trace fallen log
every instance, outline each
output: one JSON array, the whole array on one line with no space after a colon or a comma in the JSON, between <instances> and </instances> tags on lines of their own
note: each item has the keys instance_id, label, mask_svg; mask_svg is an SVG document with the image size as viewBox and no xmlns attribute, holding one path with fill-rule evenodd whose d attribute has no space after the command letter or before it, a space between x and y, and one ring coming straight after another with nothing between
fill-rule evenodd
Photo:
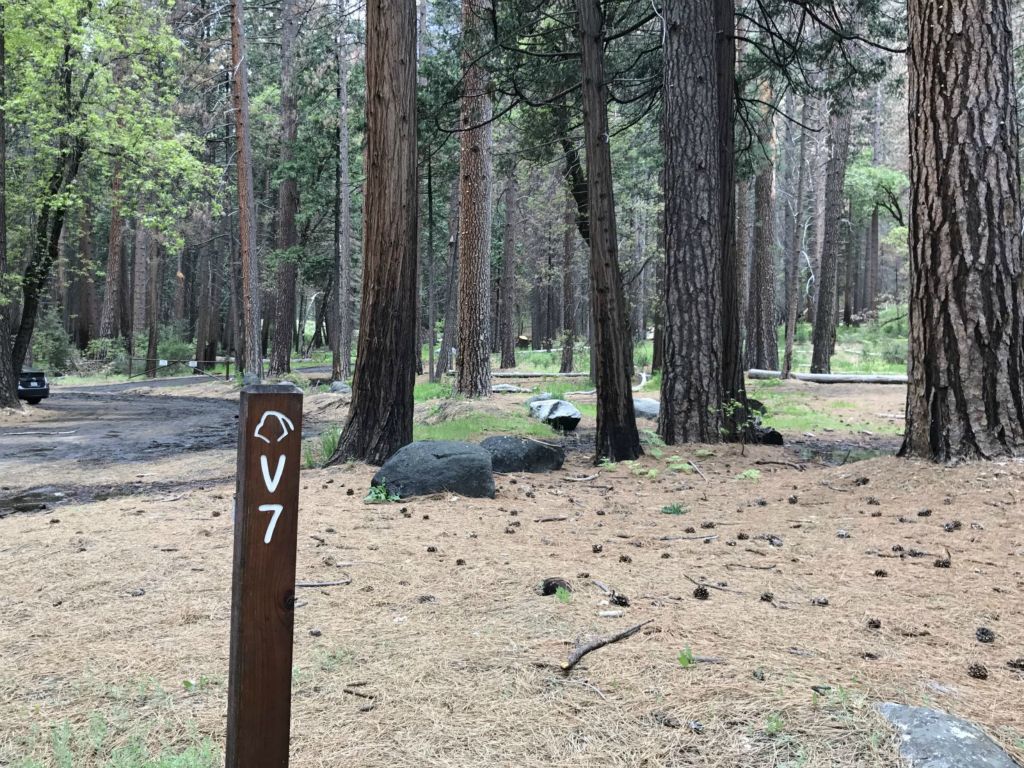
<instances>
[{"instance_id":1,"label":"fallen log","mask_svg":"<svg viewBox=\"0 0 1024 768\"><path fill-rule=\"evenodd\" d=\"M894 384L907 384L907 376L898 374L862 374L844 373L834 374L812 373L800 373L792 372L789 377L798 380L825 384L829 383ZM781 372L776 370L751 369L747 371L747 376L752 379L774 379L781 378Z\"/></svg>"}]
</instances>

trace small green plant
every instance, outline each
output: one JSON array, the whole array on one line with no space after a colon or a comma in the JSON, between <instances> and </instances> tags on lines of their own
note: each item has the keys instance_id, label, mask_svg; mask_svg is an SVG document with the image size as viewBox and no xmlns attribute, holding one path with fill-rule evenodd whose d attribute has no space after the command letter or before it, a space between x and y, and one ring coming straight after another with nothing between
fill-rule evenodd
<instances>
[{"instance_id":1,"label":"small green plant","mask_svg":"<svg viewBox=\"0 0 1024 768\"><path fill-rule=\"evenodd\" d=\"M558 601L563 604L569 604L572 600L572 592L563 586L556 587L555 595Z\"/></svg>"},{"instance_id":2,"label":"small green plant","mask_svg":"<svg viewBox=\"0 0 1024 768\"><path fill-rule=\"evenodd\" d=\"M704 459L713 457L715 455L713 451L709 449L705 448L698 448L695 452L695 456L698 458Z\"/></svg>"},{"instance_id":3,"label":"small green plant","mask_svg":"<svg viewBox=\"0 0 1024 768\"><path fill-rule=\"evenodd\" d=\"M612 461L606 457L602 457L598 465L601 469L616 469L616 462Z\"/></svg>"},{"instance_id":4,"label":"small green plant","mask_svg":"<svg viewBox=\"0 0 1024 768\"><path fill-rule=\"evenodd\" d=\"M760 479L761 475L760 471L754 468L750 468L740 473L736 476L737 479L746 480L756 480Z\"/></svg>"},{"instance_id":5,"label":"small green plant","mask_svg":"<svg viewBox=\"0 0 1024 768\"><path fill-rule=\"evenodd\" d=\"M665 514L674 515L681 515L685 514L689 511L687 507L679 503L672 503L662 507L661 512Z\"/></svg>"},{"instance_id":6,"label":"small green plant","mask_svg":"<svg viewBox=\"0 0 1024 768\"><path fill-rule=\"evenodd\" d=\"M212 686L215 681L211 678L205 675L201 675L195 679L186 679L182 681L183 687L186 692L200 692Z\"/></svg>"},{"instance_id":7,"label":"small green plant","mask_svg":"<svg viewBox=\"0 0 1024 768\"><path fill-rule=\"evenodd\" d=\"M673 455L668 460L668 468L674 472L681 472L687 474L692 474L694 470L693 466L688 460L684 459L677 455Z\"/></svg>"},{"instance_id":8,"label":"small green plant","mask_svg":"<svg viewBox=\"0 0 1024 768\"><path fill-rule=\"evenodd\" d=\"M390 503L400 501L401 497L397 494L389 491L387 487L383 485L371 486L369 493L364 499L365 502L373 504L378 503Z\"/></svg>"},{"instance_id":9,"label":"small green plant","mask_svg":"<svg viewBox=\"0 0 1024 768\"><path fill-rule=\"evenodd\" d=\"M784 721L780 713L771 713L767 718L764 729L766 734L773 737L781 734L784 729Z\"/></svg>"},{"instance_id":10,"label":"small green plant","mask_svg":"<svg viewBox=\"0 0 1024 768\"><path fill-rule=\"evenodd\" d=\"M684 669L692 667L697 662L690 646L686 646L679 654L677 658L679 664Z\"/></svg>"}]
</instances>

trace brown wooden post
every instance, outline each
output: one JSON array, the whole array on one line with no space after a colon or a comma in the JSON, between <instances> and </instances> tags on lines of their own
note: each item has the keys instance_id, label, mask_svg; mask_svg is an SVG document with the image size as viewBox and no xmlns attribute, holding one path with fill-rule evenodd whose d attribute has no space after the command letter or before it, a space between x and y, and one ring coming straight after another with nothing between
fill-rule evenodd
<instances>
[{"instance_id":1,"label":"brown wooden post","mask_svg":"<svg viewBox=\"0 0 1024 768\"><path fill-rule=\"evenodd\" d=\"M226 768L287 768L289 753L290 697L292 660L298 495L301 447L302 393L291 384L250 386L242 389L239 422L230 652Z\"/></svg>"}]
</instances>

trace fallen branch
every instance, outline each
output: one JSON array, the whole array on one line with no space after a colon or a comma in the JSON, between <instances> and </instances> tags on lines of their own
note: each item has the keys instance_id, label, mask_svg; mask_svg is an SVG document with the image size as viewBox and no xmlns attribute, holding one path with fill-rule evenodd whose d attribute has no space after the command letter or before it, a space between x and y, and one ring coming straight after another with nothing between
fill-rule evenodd
<instances>
[{"instance_id":1,"label":"fallen branch","mask_svg":"<svg viewBox=\"0 0 1024 768\"><path fill-rule=\"evenodd\" d=\"M588 476L580 477L569 477L563 478L567 481L574 482L583 482L595 479L599 477L599 473Z\"/></svg>"},{"instance_id":2,"label":"fallen branch","mask_svg":"<svg viewBox=\"0 0 1024 768\"><path fill-rule=\"evenodd\" d=\"M698 581L684 574L684 578L686 579L695 585L714 589L726 592L732 592L738 594L744 594L741 591L717 585L711 583Z\"/></svg>"},{"instance_id":3,"label":"fallen branch","mask_svg":"<svg viewBox=\"0 0 1024 768\"><path fill-rule=\"evenodd\" d=\"M883 374L826 374L804 373L791 373L790 377L797 380L819 383L890 384L907 384L907 376L898 374L889 375ZM750 379L774 379L781 378L781 372L773 370L751 369L746 373Z\"/></svg>"},{"instance_id":4,"label":"fallen branch","mask_svg":"<svg viewBox=\"0 0 1024 768\"><path fill-rule=\"evenodd\" d=\"M804 471L805 467L804 465L786 461L758 460L754 464L761 465L772 465L787 466L798 471Z\"/></svg>"},{"instance_id":5,"label":"fallen branch","mask_svg":"<svg viewBox=\"0 0 1024 768\"><path fill-rule=\"evenodd\" d=\"M316 588L337 586L350 584L352 582L352 578L350 577L346 580L342 580L319 582L297 582L295 586L298 588Z\"/></svg>"},{"instance_id":6,"label":"fallen branch","mask_svg":"<svg viewBox=\"0 0 1024 768\"><path fill-rule=\"evenodd\" d=\"M741 564L742 563L730 563L723 566L727 569L732 568L739 568L755 570L762 570L766 571L770 570L774 570L777 566L773 564L764 566Z\"/></svg>"},{"instance_id":7,"label":"fallen branch","mask_svg":"<svg viewBox=\"0 0 1024 768\"><path fill-rule=\"evenodd\" d=\"M565 516L553 516L551 517L547 517L537 518L534 522L540 523L566 521L570 519L569 517Z\"/></svg>"},{"instance_id":8,"label":"fallen branch","mask_svg":"<svg viewBox=\"0 0 1024 768\"><path fill-rule=\"evenodd\" d=\"M709 535L705 536L701 535L695 535L693 536L668 536L660 537L660 541L694 540L715 540L719 538L718 535Z\"/></svg>"},{"instance_id":9,"label":"fallen branch","mask_svg":"<svg viewBox=\"0 0 1024 768\"><path fill-rule=\"evenodd\" d=\"M607 637L594 639L584 644L577 644L569 653L567 661L561 665L563 672L567 674L588 654L606 646L628 638L634 635L643 627L654 620L649 619L616 634Z\"/></svg>"},{"instance_id":10,"label":"fallen branch","mask_svg":"<svg viewBox=\"0 0 1024 768\"><path fill-rule=\"evenodd\" d=\"M694 469L702 478L707 483L709 482L707 478L697 464L693 460L688 460L688 462Z\"/></svg>"}]
</instances>

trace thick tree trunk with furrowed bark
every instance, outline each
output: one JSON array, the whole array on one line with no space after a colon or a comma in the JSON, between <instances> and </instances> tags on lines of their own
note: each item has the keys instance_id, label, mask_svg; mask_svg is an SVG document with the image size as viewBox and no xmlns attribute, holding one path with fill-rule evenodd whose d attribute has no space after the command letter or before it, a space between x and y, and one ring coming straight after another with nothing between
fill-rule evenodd
<instances>
[{"instance_id":1,"label":"thick tree trunk with furrowed bark","mask_svg":"<svg viewBox=\"0 0 1024 768\"><path fill-rule=\"evenodd\" d=\"M1010 0L963 0L956 4L909 0L910 227L909 378L903 454L942 461L1024 454L1024 269L1021 233L1022 211L1018 153L1019 149Z\"/></svg>"},{"instance_id":2,"label":"thick tree trunk with furrowed bark","mask_svg":"<svg viewBox=\"0 0 1024 768\"><path fill-rule=\"evenodd\" d=\"M818 272L811 369L811 373L829 373L836 325L836 312L838 268L843 240L842 234L845 227L844 186L851 130L851 111L849 105L840 103L833 107L830 119L828 157L826 172L824 203L825 207L820 261Z\"/></svg>"},{"instance_id":3,"label":"thick tree trunk with furrowed bark","mask_svg":"<svg viewBox=\"0 0 1024 768\"><path fill-rule=\"evenodd\" d=\"M606 458L615 461L634 459L642 454L635 418L631 387L633 365L626 306L618 260L618 247L615 216L603 54L604 30L599 0L577 0L582 57L582 88L587 166L590 241L591 309L595 333L596 365L591 374L597 389L597 427L595 460Z\"/></svg>"},{"instance_id":4,"label":"thick tree trunk with furrowed bark","mask_svg":"<svg viewBox=\"0 0 1024 768\"><path fill-rule=\"evenodd\" d=\"M722 260L723 234L721 218L718 81L716 54L716 0L669 0L664 4L665 24L664 66L665 247L666 259L664 281L665 332L659 434L669 444L695 441L714 442L721 440L722 416Z\"/></svg>"},{"instance_id":5,"label":"thick tree trunk with furrowed bark","mask_svg":"<svg viewBox=\"0 0 1024 768\"><path fill-rule=\"evenodd\" d=\"M800 285L799 287L800 262L803 245L804 197L806 178L806 129L801 126L797 159L797 184L793 208L791 243L786 255L785 268L787 289L786 294L785 347L782 366L782 378L787 378L792 370L793 351L798 310L800 301ZM802 109L802 121L805 126L809 115L808 101L805 97Z\"/></svg>"},{"instance_id":6,"label":"thick tree trunk with furrowed bark","mask_svg":"<svg viewBox=\"0 0 1024 768\"><path fill-rule=\"evenodd\" d=\"M294 66L298 27L295 0L283 0L282 9L280 96L281 121L280 130L280 167L286 170L279 186L279 212L278 243L279 259L274 290L276 295L273 344L271 350L269 370L271 375L280 375L289 372L296 311L296 289L297 267L294 251L298 243L296 220L299 202L298 186L294 171L290 166L294 153L298 124Z\"/></svg>"},{"instance_id":7,"label":"thick tree trunk with furrowed bark","mask_svg":"<svg viewBox=\"0 0 1024 768\"><path fill-rule=\"evenodd\" d=\"M366 174L363 243L364 260L362 297L356 363L352 384L353 394L348 419L330 464L354 457L378 465L412 439L417 333L415 306L417 279L416 48L416 7L411 0L395 4L389 0L370 0L366 5Z\"/></svg>"},{"instance_id":8,"label":"thick tree trunk with furrowed bark","mask_svg":"<svg viewBox=\"0 0 1024 768\"><path fill-rule=\"evenodd\" d=\"M753 249L751 261L748 304L746 320L746 368L774 369L778 368L778 352L775 319L774 220L773 210L774 200L774 161L775 133L771 111L765 113L760 142L764 155L760 160L764 163L756 176L754 186L754 212ZM764 102L771 103L772 94L769 88L760 96Z\"/></svg>"},{"instance_id":9,"label":"thick tree trunk with furrowed bark","mask_svg":"<svg viewBox=\"0 0 1024 768\"><path fill-rule=\"evenodd\" d=\"M490 6L488 0L462 0L463 34L466 40L460 122L460 214L459 218L458 323L456 350L456 393L469 397L489 396L491 387L490 362L490 275L492 106L488 92L488 75L476 58L484 31L485 15Z\"/></svg>"},{"instance_id":10,"label":"thick tree trunk with furrowed bark","mask_svg":"<svg viewBox=\"0 0 1024 768\"><path fill-rule=\"evenodd\" d=\"M516 366L515 353L516 336L514 326L515 278L515 253L516 249L515 236L517 221L516 195L517 189L514 170L509 175L505 193L505 222L503 244L502 271L499 294L499 333L501 361L499 366L504 369L512 368Z\"/></svg>"},{"instance_id":11,"label":"thick tree trunk with furrowed bark","mask_svg":"<svg viewBox=\"0 0 1024 768\"><path fill-rule=\"evenodd\" d=\"M564 218L563 245L563 315L564 337L560 368L560 372L565 373L573 372L574 367L574 360L576 336L575 300L572 262L575 249L575 205L571 195L567 193Z\"/></svg>"}]
</instances>

